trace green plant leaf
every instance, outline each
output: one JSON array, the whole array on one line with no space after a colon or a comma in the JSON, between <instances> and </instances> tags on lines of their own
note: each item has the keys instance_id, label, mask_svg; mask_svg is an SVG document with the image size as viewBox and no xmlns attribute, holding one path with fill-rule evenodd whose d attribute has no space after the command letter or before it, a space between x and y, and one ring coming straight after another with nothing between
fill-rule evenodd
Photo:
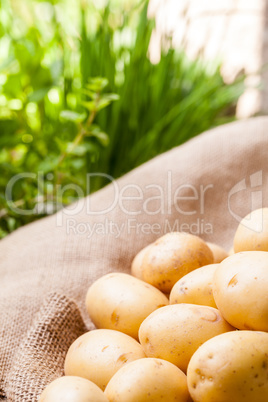
<instances>
[{"instance_id":1,"label":"green plant leaf","mask_svg":"<svg viewBox=\"0 0 268 402\"><path fill-rule=\"evenodd\" d=\"M77 145L74 146L74 143L70 142L72 143L68 143L66 152L71 155L80 156L81 156L85 155L88 151L92 151L92 145L89 143L84 143Z\"/></svg>"},{"instance_id":2,"label":"green plant leaf","mask_svg":"<svg viewBox=\"0 0 268 402\"><path fill-rule=\"evenodd\" d=\"M91 101L85 102L87 101L82 101L81 104L83 106L88 110L91 111L95 111L97 109L97 105L95 101Z\"/></svg>"},{"instance_id":3,"label":"green plant leaf","mask_svg":"<svg viewBox=\"0 0 268 402\"><path fill-rule=\"evenodd\" d=\"M34 91L28 96L28 101L31 102L39 102L44 99L44 98L47 94L50 88L51 87L44 87L46 88L41 88Z\"/></svg>"},{"instance_id":4,"label":"green plant leaf","mask_svg":"<svg viewBox=\"0 0 268 402\"><path fill-rule=\"evenodd\" d=\"M109 82L107 78L99 77L95 77L90 79L88 84L86 86L88 89L94 92L100 92L107 86Z\"/></svg>"},{"instance_id":5,"label":"green plant leaf","mask_svg":"<svg viewBox=\"0 0 268 402\"><path fill-rule=\"evenodd\" d=\"M57 167L59 160L59 156L53 156L51 155L49 156L39 163L37 171L38 170L39 172L43 172L44 174L55 170Z\"/></svg>"},{"instance_id":6,"label":"green plant leaf","mask_svg":"<svg viewBox=\"0 0 268 402\"><path fill-rule=\"evenodd\" d=\"M110 140L109 139L109 135L108 137L107 133L103 132L99 132L96 136L96 137L99 141L101 144L101 145L105 147L109 145Z\"/></svg>"},{"instance_id":7,"label":"green plant leaf","mask_svg":"<svg viewBox=\"0 0 268 402\"><path fill-rule=\"evenodd\" d=\"M64 120L71 121L77 123L84 121L86 117L86 114L84 113L79 113L69 110L64 110L60 112L60 117Z\"/></svg>"}]
</instances>

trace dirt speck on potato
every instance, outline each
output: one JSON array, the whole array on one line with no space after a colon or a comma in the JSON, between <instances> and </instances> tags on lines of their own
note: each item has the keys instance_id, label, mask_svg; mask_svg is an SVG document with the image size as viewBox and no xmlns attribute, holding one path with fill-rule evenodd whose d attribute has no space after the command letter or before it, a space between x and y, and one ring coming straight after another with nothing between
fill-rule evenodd
<instances>
[{"instance_id":1,"label":"dirt speck on potato","mask_svg":"<svg viewBox=\"0 0 268 402\"><path fill-rule=\"evenodd\" d=\"M237 276L239 274L234 275L231 279L228 284L228 288L230 286L234 287L238 282Z\"/></svg>"}]
</instances>

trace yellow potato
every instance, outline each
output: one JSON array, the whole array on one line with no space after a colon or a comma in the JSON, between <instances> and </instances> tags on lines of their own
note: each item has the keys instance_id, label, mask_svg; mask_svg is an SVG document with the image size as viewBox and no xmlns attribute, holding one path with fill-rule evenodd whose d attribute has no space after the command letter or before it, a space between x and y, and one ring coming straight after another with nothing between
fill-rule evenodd
<instances>
[{"instance_id":1,"label":"yellow potato","mask_svg":"<svg viewBox=\"0 0 268 402\"><path fill-rule=\"evenodd\" d=\"M109 401L102 391L97 385L90 381L83 378L72 376L66 376L57 379L50 383L45 389L42 393L40 397L39 402L87 402L91 401L98 402L109 402Z\"/></svg>"},{"instance_id":2,"label":"yellow potato","mask_svg":"<svg viewBox=\"0 0 268 402\"><path fill-rule=\"evenodd\" d=\"M187 382L190 393L194 402L268 402L268 333L252 331L234 331L219 335L205 342L193 355L188 366L187 375Z\"/></svg>"},{"instance_id":3,"label":"yellow potato","mask_svg":"<svg viewBox=\"0 0 268 402\"><path fill-rule=\"evenodd\" d=\"M125 364L134 360L146 357L140 344L134 339L127 335L117 331L105 329L97 329L84 334L75 340L69 349L66 356L65 363L65 374L69 376L77 376L85 378L97 384L103 391L111 377Z\"/></svg>"},{"instance_id":4,"label":"yellow potato","mask_svg":"<svg viewBox=\"0 0 268 402\"><path fill-rule=\"evenodd\" d=\"M214 274L218 264L211 264L197 269L189 273L180 279L173 287L170 294L170 304L186 303L202 305L210 306L217 308L216 304L214 300L212 287L213 279Z\"/></svg>"},{"instance_id":5,"label":"yellow potato","mask_svg":"<svg viewBox=\"0 0 268 402\"><path fill-rule=\"evenodd\" d=\"M131 274L137 278L143 280L142 265L144 256L147 251L151 245L151 244L140 250L140 251L135 257L132 262L131 269Z\"/></svg>"},{"instance_id":6,"label":"yellow potato","mask_svg":"<svg viewBox=\"0 0 268 402\"><path fill-rule=\"evenodd\" d=\"M189 402L190 398L187 385L186 375L174 365L167 361L161 359L151 358L145 358L133 362L122 368L112 377L105 390L105 394L108 398L110 402L125 402L166 401L170 402L174 401L185 402Z\"/></svg>"},{"instance_id":7,"label":"yellow potato","mask_svg":"<svg viewBox=\"0 0 268 402\"><path fill-rule=\"evenodd\" d=\"M214 259L212 252L204 241L198 237L191 234L180 232L173 232L163 236L153 243L145 253L142 263L142 272L144 280L166 293L168 293L176 282L182 277L195 269L208 264L213 263Z\"/></svg>"},{"instance_id":8,"label":"yellow potato","mask_svg":"<svg viewBox=\"0 0 268 402\"><path fill-rule=\"evenodd\" d=\"M262 208L254 211L247 215L240 223L235 234L234 241L234 252L236 253L242 251L268 251L268 208Z\"/></svg>"},{"instance_id":9,"label":"yellow potato","mask_svg":"<svg viewBox=\"0 0 268 402\"><path fill-rule=\"evenodd\" d=\"M268 253L264 251L250 251L246 252L241 252L233 255L224 260L216 269L213 281L213 293L216 304L223 316L230 324L239 329L247 329L263 331L268 331Z\"/></svg>"},{"instance_id":10,"label":"yellow potato","mask_svg":"<svg viewBox=\"0 0 268 402\"><path fill-rule=\"evenodd\" d=\"M229 250L228 252L229 256L234 254L235 253L234 250L233 245Z\"/></svg>"},{"instance_id":11,"label":"yellow potato","mask_svg":"<svg viewBox=\"0 0 268 402\"><path fill-rule=\"evenodd\" d=\"M211 250L213 254L214 260L214 264L219 263L229 256L229 255L223 248L216 244L209 242L207 242L207 244Z\"/></svg>"},{"instance_id":12,"label":"yellow potato","mask_svg":"<svg viewBox=\"0 0 268 402\"><path fill-rule=\"evenodd\" d=\"M147 317L141 325L139 332L139 338L142 346L147 356L159 358L169 361L185 372L190 359L199 346L212 337L224 332L235 329L225 321L217 309L207 306L202 306L190 304L175 304L160 308Z\"/></svg>"},{"instance_id":13,"label":"yellow potato","mask_svg":"<svg viewBox=\"0 0 268 402\"><path fill-rule=\"evenodd\" d=\"M166 296L156 288L130 275L122 273L112 273L99 278L89 289L86 298L86 307L91 319L97 328L105 328L118 330L138 339L138 331L141 323L149 314L158 308L168 304L169 302Z\"/></svg>"}]
</instances>

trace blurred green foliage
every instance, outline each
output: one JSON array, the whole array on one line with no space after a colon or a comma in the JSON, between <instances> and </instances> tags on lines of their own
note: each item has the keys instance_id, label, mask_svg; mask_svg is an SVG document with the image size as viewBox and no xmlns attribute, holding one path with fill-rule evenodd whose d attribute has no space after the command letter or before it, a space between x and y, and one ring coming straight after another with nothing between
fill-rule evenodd
<instances>
[{"instance_id":1,"label":"blurred green foliage","mask_svg":"<svg viewBox=\"0 0 268 402\"><path fill-rule=\"evenodd\" d=\"M242 80L229 85L223 82L218 65L209 67L200 61L189 61L183 52L172 49L170 38L163 38L160 63L154 64L149 59L149 45L155 22L147 17L147 1L114 0L106 1L75 0L49 1L27 0L1 0L0 13L0 237L25 224L48 214L88 193L85 174L99 172L118 177L156 155L182 143L205 130L234 118L234 107L243 89ZM31 172L30 177L15 181L9 201L6 195L6 188L11 179L25 172ZM82 191L66 190L59 201L55 188L74 183ZM107 182L99 175L92 184L91 192L100 188ZM32 209L28 215L14 211L14 206L25 210ZM42 193L36 178L38 173L42 180Z\"/></svg>"}]
</instances>

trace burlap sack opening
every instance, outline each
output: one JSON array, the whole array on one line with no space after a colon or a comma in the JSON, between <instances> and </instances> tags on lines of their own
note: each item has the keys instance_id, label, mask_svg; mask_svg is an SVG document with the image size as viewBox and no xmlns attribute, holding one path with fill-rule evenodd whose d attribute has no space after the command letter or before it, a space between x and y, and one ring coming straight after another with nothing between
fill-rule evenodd
<instances>
[{"instance_id":1,"label":"burlap sack opening","mask_svg":"<svg viewBox=\"0 0 268 402\"><path fill-rule=\"evenodd\" d=\"M230 124L212 130L156 158L131 172L92 196L82 200L69 209L20 229L0 242L0 268L1 282L0 305L1 317L0 340L0 395L7 396L9 401L36 401L45 384L53 378L62 374L63 357L72 339L85 330L82 317L88 329L93 328L84 308L85 294L90 284L100 276L113 271L129 272L132 259L139 250L167 231L182 230L198 234L206 240L220 244L228 250L232 243L234 233L240 219L253 209L260 207L267 199L267 153L268 137L266 133L268 118L261 117ZM53 296L34 319L45 299L51 291L63 296ZM72 303L68 301L69 296L76 302L81 312L82 319ZM72 325L71 335L67 337L64 326ZM75 316L75 322L69 319Z\"/></svg>"},{"instance_id":2,"label":"burlap sack opening","mask_svg":"<svg viewBox=\"0 0 268 402\"><path fill-rule=\"evenodd\" d=\"M75 339L84 333L87 329L83 321L77 305L71 300L65 296L53 292L47 299L36 316L30 329L15 353L7 379L6 394L8 400L20 402L35 401L47 384L64 374L64 360L69 347Z\"/></svg>"}]
</instances>

